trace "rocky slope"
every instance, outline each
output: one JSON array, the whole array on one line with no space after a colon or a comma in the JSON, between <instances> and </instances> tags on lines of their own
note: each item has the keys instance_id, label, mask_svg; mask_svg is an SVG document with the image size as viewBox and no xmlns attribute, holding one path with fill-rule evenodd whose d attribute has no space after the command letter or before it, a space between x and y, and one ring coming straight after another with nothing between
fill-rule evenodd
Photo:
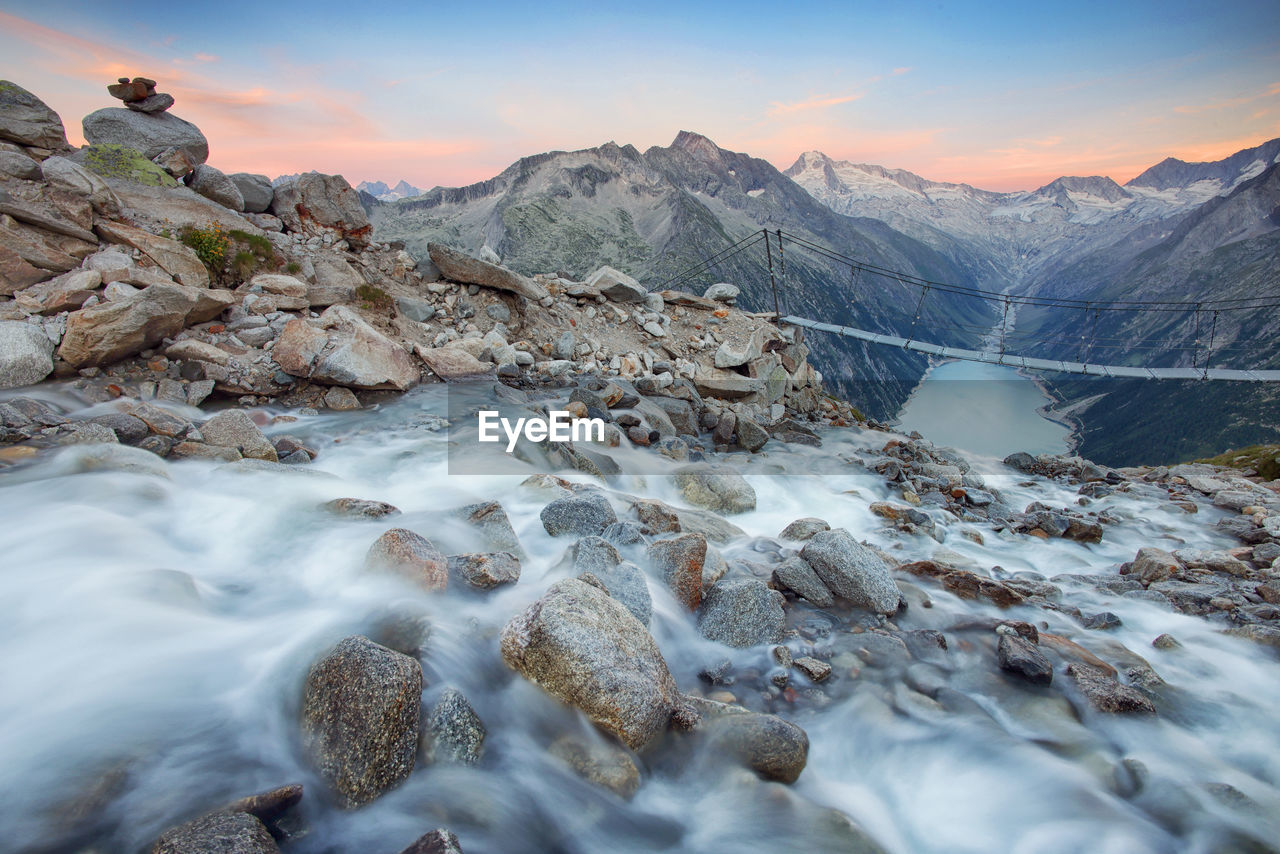
<instances>
[{"instance_id":1,"label":"rocky slope","mask_svg":"<svg viewBox=\"0 0 1280 854\"><path fill-rule=\"evenodd\" d=\"M705 137L683 131L669 147L643 151L611 143L591 150L551 153L522 159L494 179L462 188L437 188L419 197L368 208L379 239L403 241L411 252L420 253L428 241L446 243L479 255L489 252L515 270L527 273L556 269L580 278L602 263L630 273L651 288L692 267L723 248L763 228L784 228L806 239L879 264L933 278L970 282L970 273L949 258L875 220L856 220L833 213L764 161L721 149ZM911 295L851 278L850 270L815 257L792 256L782 301L835 321L875 328L912 313ZM865 346L835 339L814 339L814 360L833 387L879 418L894 413L923 371L924 362L912 354L868 350ZM760 311L773 309L763 247L715 266L684 286L699 289L719 281L740 287L744 306ZM967 320L985 320L984 310L940 301L939 310Z\"/></svg>"}]
</instances>

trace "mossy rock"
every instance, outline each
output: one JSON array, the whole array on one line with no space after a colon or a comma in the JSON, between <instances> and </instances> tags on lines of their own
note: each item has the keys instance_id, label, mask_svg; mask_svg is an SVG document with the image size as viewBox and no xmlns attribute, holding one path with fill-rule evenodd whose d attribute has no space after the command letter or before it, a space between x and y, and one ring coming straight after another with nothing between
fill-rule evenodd
<instances>
[{"instance_id":1,"label":"mossy rock","mask_svg":"<svg viewBox=\"0 0 1280 854\"><path fill-rule=\"evenodd\" d=\"M140 151L117 144L93 144L82 149L72 158L87 169L105 178L122 178L149 186L176 187L178 182L160 167L148 159Z\"/></svg>"}]
</instances>

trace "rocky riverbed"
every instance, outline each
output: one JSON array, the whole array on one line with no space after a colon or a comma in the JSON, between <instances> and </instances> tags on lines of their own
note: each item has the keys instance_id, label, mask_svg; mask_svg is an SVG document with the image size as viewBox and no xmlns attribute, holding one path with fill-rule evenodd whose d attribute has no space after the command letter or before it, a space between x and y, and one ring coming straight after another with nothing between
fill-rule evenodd
<instances>
[{"instance_id":1,"label":"rocky riverbed","mask_svg":"<svg viewBox=\"0 0 1280 854\"><path fill-rule=\"evenodd\" d=\"M85 122L90 147L71 151L57 117L28 92L0 86L4 195L0 197L0 515L0 570L2 822L13 851L442 852L820 850L864 851L1268 851L1279 830L1280 740L1272 723L1280 692L1280 485L1245 471L1198 465L1114 471L1077 458L1013 454L1002 462L974 459L862 420L854 407L826 394L800 333L734 307L734 288L652 294L624 273L604 267L582 282L553 273L530 278L440 245L420 259L376 239L344 179L311 173L280 187L207 168L208 150L147 79L112 84L127 106ZM559 409L606 422L599 442L520 442L495 475L474 434L478 406L529 416ZM206 263L199 240L172 240L180 227L240 233L255 263Z\"/></svg>"}]
</instances>

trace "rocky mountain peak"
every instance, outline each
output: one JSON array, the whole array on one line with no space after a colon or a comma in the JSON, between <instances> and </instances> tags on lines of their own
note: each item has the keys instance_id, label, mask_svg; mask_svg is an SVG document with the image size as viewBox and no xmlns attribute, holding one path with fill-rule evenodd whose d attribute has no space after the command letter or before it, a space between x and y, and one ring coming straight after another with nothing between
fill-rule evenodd
<instances>
[{"instance_id":1,"label":"rocky mountain peak","mask_svg":"<svg viewBox=\"0 0 1280 854\"><path fill-rule=\"evenodd\" d=\"M681 130L670 146L671 149L683 151L705 160L719 160L725 152L709 138L695 132Z\"/></svg>"},{"instance_id":2,"label":"rocky mountain peak","mask_svg":"<svg viewBox=\"0 0 1280 854\"><path fill-rule=\"evenodd\" d=\"M1105 176L1063 176L1036 190L1033 195L1057 195L1061 193L1072 194L1086 194L1104 199L1109 202L1117 202L1133 196L1110 178Z\"/></svg>"},{"instance_id":3,"label":"rocky mountain peak","mask_svg":"<svg viewBox=\"0 0 1280 854\"><path fill-rule=\"evenodd\" d=\"M1204 162L1188 162L1170 156L1127 182L1126 186L1147 188L1158 190L1186 187L1194 183L1207 180L1219 183L1223 190L1230 189L1243 181L1261 174L1268 166L1280 160L1280 138L1276 138L1256 147L1242 150L1220 161Z\"/></svg>"}]
</instances>

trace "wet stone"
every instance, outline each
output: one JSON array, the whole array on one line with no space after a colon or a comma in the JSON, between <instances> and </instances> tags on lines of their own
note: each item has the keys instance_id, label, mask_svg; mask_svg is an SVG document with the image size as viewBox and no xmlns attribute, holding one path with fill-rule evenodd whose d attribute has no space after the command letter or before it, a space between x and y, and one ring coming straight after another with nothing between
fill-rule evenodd
<instances>
[{"instance_id":1,"label":"wet stone","mask_svg":"<svg viewBox=\"0 0 1280 854\"><path fill-rule=\"evenodd\" d=\"M761 580L743 578L717 582L706 594L700 607L698 629L704 637L733 647L744 648L780 641L785 625L785 616L782 606L782 594L768 588Z\"/></svg>"},{"instance_id":2,"label":"wet stone","mask_svg":"<svg viewBox=\"0 0 1280 854\"><path fill-rule=\"evenodd\" d=\"M615 513L607 498L598 492L559 498L546 505L541 512L540 516L544 529L552 536L571 534L579 536L599 535L610 525L618 521Z\"/></svg>"},{"instance_id":3,"label":"wet stone","mask_svg":"<svg viewBox=\"0 0 1280 854\"><path fill-rule=\"evenodd\" d=\"M336 515L359 519L376 519L399 515L401 511L389 503L377 501L352 498L338 498L324 503L321 508Z\"/></svg>"},{"instance_id":4,"label":"wet stone","mask_svg":"<svg viewBox=\"0 0 1280 854\"><path fill-rule=\"evenodd\" d=\"M427 762L434 763L444 762L474 765L483 757L486 730L478 715L462 693L454 688L447 688L428 712L423 735L422 756Z\"/></svg>"},{"instance_id":5,"label":"wet stone","mask_svg":"<svg viewBox=\"0 0 1280 854\"><path fill-rule=\"evenodd\" d=\"M832 668L830 664L811 657L805 656L794 660L795 667L803 672L812 682L819 683L825 681L832 674Z\"/></svg>"},{"instance_id":6,"label":"wet stone","mask_svg":"<svg viewBox=\"0 0 1280 854\"><path fill-rule=\"evenodd\" d=\"M478 590L490 590L498 586L517 582L520 575L520 560L510 553L501 552L497 553L471 553L448 556L448 565L450 574Z\"/></svg>"},{"instance_id":7,"label":"wet stone","mask_svg":"<svg viewBox=\"0 0 1280 854\"><path fill-rule=\"evenodd\" d=\"M1045 685L1052 684L1053 665L1035 643L1021 636L1011 629L1002 626L1007 630L1000 633L997 648L997 661L1002 670L1034 684Z\"/></svg>"},{"instance_id":8,"label":"wet stone","mask_svg":"<svg viewBox=\"0 0 1280 854\"><path fill-rule=\"evenodd\" d=\"M429 540L407 529L396 528L386 532L372 545L366 557L366 569L396 573L418 584L428 591L443 590L448 587L448 560Z\"/></svg>"},{"instance_id":9,"label":"wet stone","mask_svg":"<svg viewBox=\"0 0 1280 854\"><path fill-rule=\"evenodd\" d=\"M783 589L789 590L817 607L829 607L834 604L835 599L826 585L809 564L797 556L793 556L774 568L773 577L776 585Z\"/></svg>"},{"instance_id":10,"label":"wet stone","mask_svg":"<svg viewBox=\"0 0 1280 854\"><path fill-rule=\"evenodd\" d=\"M1067 666L1066 672L1074 681L1076 686L1094 708L1099 712L1118 714L1154 714L1156 710L1153 704L1144 694L1133 688L1122 684L1099 668L1087 664L1073 663Z\"/></svg>"},{"instance_id":11,"label":"wet stone","mask_svg":"<svg viewBox=\"0 0 1280 854\"><path fill-rule=\"evenodd\" d=\"M446 829L438 828L422 836L400 854L464 854L458 836Z\"/></svg>"},{"instance_id":12,"label":"wet stone","mask_svg":"<svg viewBox=\"0 0 1280 854\"><path fill-rule=\"evenodd\" d=\"M230 851L239 854L272 854L279 851L275 841L266 827L259 819L245 812L218 812L197 819L166 831L157 841L151 850L151 854L225 854Z\"/></svg>"},{"instance_id":13,"label":"wet stone","mask_svg":"<svg viewBox=\"0 0 1280 854\"><path fill-rule=\"evenodd\" d=\"M306 753L345 807L352 808L367 804L405 780L413 769L418 737L422 673L418 661L359 636L345 638L329 654L313 666L307 677L302 708L302 739Z\"/></svg>"}]
</instances>

